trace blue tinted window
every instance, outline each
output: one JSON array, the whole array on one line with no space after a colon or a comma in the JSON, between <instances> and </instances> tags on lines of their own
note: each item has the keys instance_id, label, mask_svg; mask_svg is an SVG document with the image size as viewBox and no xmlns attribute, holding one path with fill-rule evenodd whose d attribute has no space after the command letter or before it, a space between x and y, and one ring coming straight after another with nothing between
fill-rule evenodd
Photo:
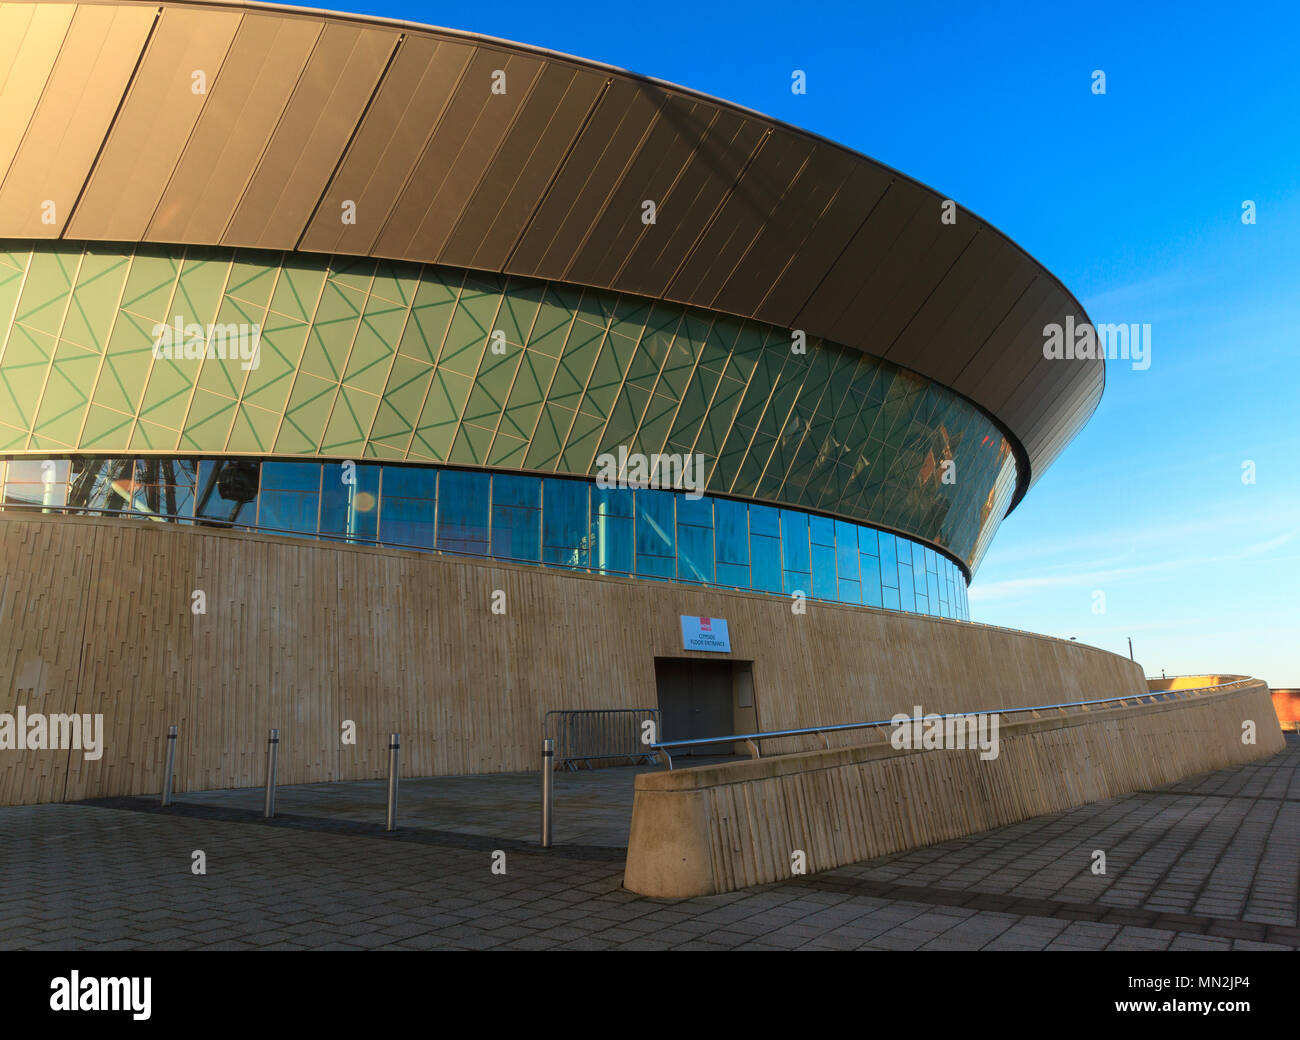
<instances>
[{"instance_id":1,"label":"blue tinted window","mask_svg":"<svg viewBox=\"0 0 1300 1040\"><path fill-rule=\"evenodd\" d=\"M878 607L882 606L882 601L880 577L880 562L875 556L863 555L860 557L862 568L862 581L864 601L867 605Z\"/></svg>"},{"instance_id":2,"label":"blue tinted window","mask_svg":"<svg viewBox=\"0 0 1300 1040\"><path fill-rule=\"evenodd\" d=\"M795 592L800 592L806 597L812 595L812 584L810 571L784 571L785 593L789 595Z\"/></svg>"},{"instance_id":3,"label":"blue tinted window","mask_svg":"<svg viewBox=\"0 0 1300 1040\"><path fill-rule=\"evenodd\" d=\"M455 471L442 471L439 481L437 547L446 551L486 556L489 546L489 515L490 476L486 473Z\"/></svg>"},{"instance_id":4,"label":"blue tinted window","mask_svg":"<svg viewBox=\"0 0 1300 1040\"><path fill-rule=\"evenodd\" d=\"M536 477L502 474L492 475L491 491L493 506L500 506L537 509L541 508L541 479Z\"/></svg>"},{"instance_id":5,"label":"blue tinted window","mask_svg":"<svg viewBox=\"0 0 1300 1040\"><path fill-rule=\"evenodd\" d=\"M860 552L867 555L878 556L879 552L877 533L872 527L858 526L858 544Z\"/></svg>"},{"instance_id":6,"label":"blue tinted window","mask_svg":"<svg viewBox=\"0 0 1300 1040\"><path fill-rule=\"evenodd\" d=\"M315 463L300 463L266 462L261 465L261 488L266 491L289 491L304 492L316 494L320 492L321 466Z\"/></svg>"},{"instance_id":7,"label":"blue tinted window","mask_svg":"<svg viewBox=\"0 0 1300 1040\"><path fill-rule=\"evenodd\" d=\"M639 490L636 495L637 518L636 525L637 574L670 579L675 574L675 521L673 495L669 492L654 490Z\"/></svg>"},{"instance_id":8,"label":"blue tinted window","mask_svg":"<svg viewBox=\"0 0 1300 1040\"><path fill-rule=\"evenodd\" d=\"M890 587L898 587L899 581L898 559L896 551L897 543L894 535L880 531L878 537L881 563L882 585Z\"/></svg>"},{"instance_id":9,"label":"blue tinted window","mask_svg":"<svg viewBox=\"0 0 1300 1040\"><path fill-rule=\"evenodd\" d=\"M805 572L811 571L808 524L808 515L793 511L781 510L781 529L783 552L783 565L786 570Z\"/></svg>"},{"instance_id":10,"label":"blue tinted window","mask_svg":"<svg viewBox=\"0 0 1300 1040\"><path fill-rule=\"evenodd\" d=\"M862 525L794 510L650 489L602 489L581 480L368 464L150 458L97 458L54 461L55 480L45 489L43 459L0 460L0 489L39 508L46 499L81 510L111 510L269 530L333 539L445 550L502 559L789 595L797 590L808 597L969 620L968 590L961 567L938 550Z\"/></svg>"},{"instance_id":11,"label":"blue tinted window","mask_svg":"<svg viewBox=\"0 0 1300 1040\"><path fill-rule=\"evenodd\" d=\"M542 481L538 478L508 475L493 475L492 480L492 514L491 555L497 558L526 562L538 562L540 558L541 520L540 506Z\"/></svg>"},{"instance_id":12,"label":"blue tinted window","mask_svg":"<svg viewBox=\"0 0 1300 1040\"><path fill-rule=\"evenodd\" d=\"M713 566L713 531L709 528L678 524L678 564L677 577L683 580L712 583L714 579Z\"/></svg>"},{"instance_id":13,"label":"blue tinted window","mask_svg":"<svg viewBox=\"0 0 1300 1040\"><path fill-rule=\"evenodd\" d=\"M835 521L836 564L839 581L859 581L859 567L858 539L856 526L842 521Z\"/></svg>"},{"instance_id":14,"label":"blue tinted window","mask_svg":"<svg viewBox=\"0 0 1300 1040\"><path fill-rule=\"evenodd\" d=\"M236 461L202 461L199 466L195 515L216 522L253 524L257 522L259 476L260 466L256 463L243 463ZM11 462L9 469L11 477L15 466Z\"/></svg>"},{"instance_id":15,"label":"blue tinted window","mask_svg":"<svg viewBox=\"0 0 1300 1040\"><path fill-rule=\"evenodd\" d=\"M378 530L381 467L374 465L356 465L345 468L342 464L325 464L322 468L320 527L322 533L368 542L376 539Z\"/></svg>"},{"instance_id":16,"label":"blue tinted window","mask_svg":"<svg viewBox=\"0 0 1300 1040\"><path fill-rule=\"evenodd\" d=\"M723 563L748 565L749 560L749 538L747 518L748 510L744 503L725 500L715 500L715 504L717 558L720 568Z\"/></svg>"},{"instance_id":17,"label":"blue tinted window","mask_svg":"<svg viewBox=\"0 0 1300 1040\"><path fill-rule=\"evenodd\" d=\"M717 562L716 567L716 581L718 585L743 589L750 589L750 569L748 565L740 565Z\"/></svg>"},{"instance_id":18,"label":"blue tinted window","mask_svg":"<svg viewBox=\"0 0 1300 1040\"><path fill-rule=\"evenodd\" d=\"M708 497L693 499L686 495L676 495L677 520L678 524L686 524L703 527L713 527L713 500Z\"/></svg>"},{"instance_id":19,"label":"blue tinted window","mask_svg":"<svg viewBox=\"0 0 1300 1040\"><path fill-rule=\"evenodd\" d=\"M783 592L782 581L781 544L779 538L752 534L750 541L752 560L751 585L756 590L774 593Z\"/></svg>"},{"instance_id":20,"label":"blue tinted window","mask_svg":"<svg viewBox=\"0 0 1300 1040\"><path fill-rule=\"evenodd\" d=\"M592 522L591 567L601 573L620 574L632 574L634 570L634 541L633 528L634 522L633 518L602 514L594 508Z\"/></svg>"},{"instance_id":21,"label":"blue tinted window","mask_svg":"<svg viewBox=\"0 0 1300 1040\"><path fill-rule=\"evenodd\" d=\"M601 515L631 518L635 516L635 497L637 492L629 488L602 488L594 485L591 489L592 509L593 515L600 511Z\"/></svg>"},{"instance_id":22,"label":"blue tinted window","mask_svg":"<svg viewBox=\"0 0 1300 1040\"><path fill-rule=\"evenodd\" d=\"M911 566L902 563L898 565L899 586L898 591L901 609L911 612L916 612L915 591ZM885 590L885 597L886 605L889 605L890 598L888 594L889 590Z\"/></svg>"},{"instance_id":23,"label":"blue tinted window","mask_svg":"<svg viewBox=\"0 0 1300 1040\"><path fill-rule=\"evenodd\" d=\"M812 544L830 547L835 546L835 521L829 518L820 516L809 516L809 520L811 540Z\"/></svg>"},{"instance_id":24,"label":"blue tinted window","mask_svg":"<svg viewBox=\"0 0 1300 1040\"><path fill-rule=\"evenodd\" d=\"M751 535L757 535L771 537L781 537L780 510L774 507L752 504L748 506L749 516L749 527Z\"/></svg>"},{"instance_id":25,"label":"blue tinted window","mask_svg":"<svg viewBox=\"0 0 1300 1040\"><path fill-rule=\"evenodd\" d=\"M421 548L433 548L435 544L437 471L405 467L384 467L382 471L380 518L380 540L388 544Z\"/></svg>"},{"instance_id":26,"label":"blue tinted window","mask_svg":"<svg viewBox=\"0 0 1300 1040\"><path fill-rule=\"evenodd\" d=\"M588 546L589 542L588 501L589 485L578 481L554 479L545 479L543 489L542 541L543 563L572 567L588 567ZM601 518L607 516L608 502L601 497L602 509ZM600 533L593 515L590 530L593 535ZM599 529L605 529L603 518Z\"/></svg>"},{"instance_id":27,"label":"blue tinted window","mask_svg":"<svg viewBox=\"0 0 1300 1040\"><path fill-rule=\"evenodd\" d=\"M406 467L384 466L382 478L383 482L383 493L386 499L391 496L420 499L432 501L436 498L438 472L434 470L415 467Z\"/></svg>"},{"instance_id":28,"label":"blue tinted window","mask_svg":"<svg viewBox=\"0 0 1300 1040\"><path fill-rule=\"evenodd\" d=\"M321 468L319 464L295 463L264 463L261 468L261 491L259 497L257 520L259 526L286 533L315 534L318 528L320 497Z\"/></svg>"},{"instance_id":29,"label":"blue tinted window","mask_svg":"<svg viewBox=\"0 0 1300 1040\"><path fill-rule=\"evenodd\" d=\"M838 596L835 550L831 547L823 545L813 545L812 550L812 564L813 594L816 598L835 600Z\"/></svg>"}]
</instances>

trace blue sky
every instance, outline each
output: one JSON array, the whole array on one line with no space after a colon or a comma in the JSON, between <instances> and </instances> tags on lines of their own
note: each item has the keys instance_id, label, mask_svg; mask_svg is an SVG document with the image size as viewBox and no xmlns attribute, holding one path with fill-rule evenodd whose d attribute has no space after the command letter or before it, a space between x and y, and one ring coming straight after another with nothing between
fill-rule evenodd
<instances>
[{"instance_id":1,"label":"blue sky","mask_svg":"<svg viewBox=\"0 0 1300 1040\"><path fill-rule=\"evenodd\" d=\"M1152 359L1148 371L1111 361L1103 402L1090 423L1003 525L971 587L972 619L1068 637L1126 653L1128 635L1147 673L1241 672L1300 687L1300 229L1300 75L1296 61L1300 9L1293 5L1118 4L837 4L662 2L648 9L605 2L448 4L353 0L321 5L485 33L595 59L716 95L842 142L930 185L999 227L1057 275L1099 322L1151 323ZM807 95L789 90L795 68L807 73ZM1257 224L1241 223L1244 200L1257 204ZM1106 95L1090 91L1096 68L1106 73ZM1245 461L1255 465L1256 483L1242 483Z\"/></svg>"}]
</instances>

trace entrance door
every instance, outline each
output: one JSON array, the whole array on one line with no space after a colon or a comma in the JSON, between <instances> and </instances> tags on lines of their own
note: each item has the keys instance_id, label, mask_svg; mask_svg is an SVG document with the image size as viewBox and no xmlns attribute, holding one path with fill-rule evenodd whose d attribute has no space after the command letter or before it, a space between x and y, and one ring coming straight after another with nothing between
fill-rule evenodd
<instances>
[{"instance_id":1,"label":"entrance door","mask_svg":"<svg viewBox=\"0 0 1300 1040\"><path fill-rule=\"evenodd\" d=\"M729 660L723 661L671 658L655 658L658 699L662 723L661 740L685 740L735 734L735 713L733 697L733 663ZM734 751L731 744L723 743L673 751L672 755L729 755Z\"/></svg>"}]
</instances>

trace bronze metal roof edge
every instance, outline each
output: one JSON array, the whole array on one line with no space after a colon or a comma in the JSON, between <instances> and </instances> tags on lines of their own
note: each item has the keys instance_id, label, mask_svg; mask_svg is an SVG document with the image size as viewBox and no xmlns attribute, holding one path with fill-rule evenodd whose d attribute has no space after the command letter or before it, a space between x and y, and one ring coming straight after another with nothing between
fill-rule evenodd
<instances>
[{"instance_id":1,"label":"bronze metal roof edge","mask_svg":"<svg viewBox=\"0 0 1300 1040\"><path fill-rule=\"evenodd\" d=\"M485 34L388 17L253 0L41 0L45 3L67 3L99 6L186 7L243 10L291 16L319 18L366 24L433 37L445 37L511 51L528 53L602 73L616 75L711 104L757 120L772 128L779 128L813 142L833 148L860 162L866 162L945 201L950 198L923 182L887 164L825 136L713 95L628 69L534 45L489 36ZM1017 486L1004 516L1008 516L1023 499L1034 479L1028 451L1007 425L985 407L977 405L981 412L990 416L1012 445L1017 463ZM967 207L962 207L976 222L1010 246L1057 286L1069 301L1073 302L1086 322L1092 320L1075 294L1052 272L1011 237ZM1079 426L1081 431L1099 407L1106 383L1105 357L1101 357L1102 394Z\"/></svg>"}]
</instances>

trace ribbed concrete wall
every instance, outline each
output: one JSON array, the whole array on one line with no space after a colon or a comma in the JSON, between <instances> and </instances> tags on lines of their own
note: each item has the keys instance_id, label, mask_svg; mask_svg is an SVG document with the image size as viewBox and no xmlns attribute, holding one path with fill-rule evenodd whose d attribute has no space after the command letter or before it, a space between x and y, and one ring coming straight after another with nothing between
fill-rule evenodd
<instances>
[{"instance_id":1,"label":"ribbed concrete wall","mask_svg":"<svg viewBox=\"0 0 1300 1040\"><path fill-rule=\"evenodd\" d=\"M786 598L572 574L565 571L163 524L0 512L0 711L103 714L107 749L93 762L77 751L0 750L0 805L160 791L167 725L180 725L176 791L261 784L267 728L282 729L279 779L283 784L383 776L388 732L402 732L404 774L429 775L535 769L542 718L546 710L655 705L655 657L711 657L682 651L679 614L727 618L735 660L752 661L757 725L770 729L877 719L920 703L926 711L959 711L1097 698L1145 691L1140 668L1125 658L1065 641L967 623L848 606L810 603L806 614L795 614ZM192 613L194 591L206 593L206 614ZM344 721L356 725L356 744L341 742ZM505 614L492 613L492 594L505 592Z\"/></svg>"},{"instance_id":2,"label":"ribbed concrete wall","mask_svg":"<svg viewBox=\"0 0 1300 1040\"><path fill-rule=\"evenodd\" d=\"M1284 747L1284 737L1274 723L1268 687L1260 680L1249 680L1223 691L1184 694L1179 700L1097 710L1058 711L1000 728L998 757L985 761L976 750L896 750L882 737L862 746L679 771L642 774L637 781L624 887L643 895L684 899L792 877L795 853L802 853L808 873L927 845L1274 754ZM1254 722L1254 743L1243 742L1243 722Z\"/></svg>"}]
</instances>

